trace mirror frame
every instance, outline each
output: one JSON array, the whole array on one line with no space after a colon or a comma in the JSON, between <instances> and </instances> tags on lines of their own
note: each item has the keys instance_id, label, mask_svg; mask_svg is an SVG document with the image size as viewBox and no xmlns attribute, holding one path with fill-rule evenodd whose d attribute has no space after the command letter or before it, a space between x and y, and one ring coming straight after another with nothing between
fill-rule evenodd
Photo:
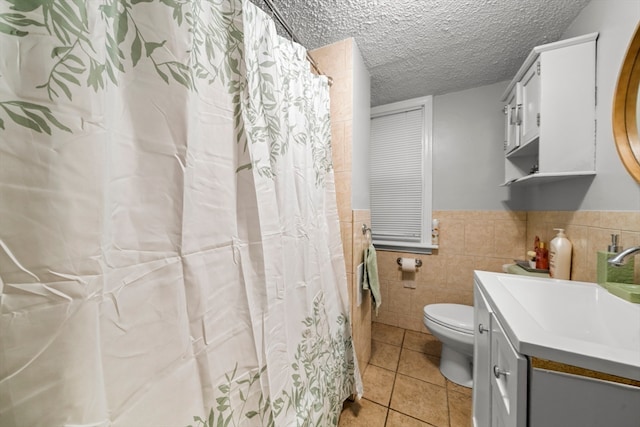
<instances>
[{"instance_id":1,"label":"mirror frame","mask_svg":"<svg viewBox=\"0 0 640 427\"><path fill-rule=\"evenodd\" d=\"M620 73L614 97L612 121L614 137L617 150L622 162L629 173L640 184L640 141L638 133L638 93L640 82L640 25L639 23L630 42Z\"/></svg>"}]
</instances>

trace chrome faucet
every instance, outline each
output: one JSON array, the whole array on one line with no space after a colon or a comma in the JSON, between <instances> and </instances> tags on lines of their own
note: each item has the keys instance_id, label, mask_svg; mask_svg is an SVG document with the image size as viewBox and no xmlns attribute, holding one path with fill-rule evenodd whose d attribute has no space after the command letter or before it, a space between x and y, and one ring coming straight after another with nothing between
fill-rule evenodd
<instances>
[{"instance_id":1,"label":"chrome faucet","mask_svg":"<svg viewBox=\"0 0 640 427\"><path fill-rule=\"evenodd\" d=\"M613 257L608 260L608 263L614 266L621 266L625 264L628 257L639 252L640 252L640 246L636 246L627 249Z\"/></svg>"}]
</instances>

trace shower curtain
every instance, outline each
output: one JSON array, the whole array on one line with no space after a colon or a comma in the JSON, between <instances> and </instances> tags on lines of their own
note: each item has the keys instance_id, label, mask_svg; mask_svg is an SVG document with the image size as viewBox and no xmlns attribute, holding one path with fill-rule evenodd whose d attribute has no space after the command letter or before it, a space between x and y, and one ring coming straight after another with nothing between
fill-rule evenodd
<instances>
[{"instance_id":1,"label":"shower curtain","mask_svg":"<svg viewBox=\"0 0 640 427\"><path fill-rule=\"evenodd\" d=\"M331 162L328 84L325 77L310 74L303 47L278 37L272 20L247 0L0 0L0 426L152 426L336 426L343 399L362 390L350 332L347 289Z\"/></svg>"}]
</instances>

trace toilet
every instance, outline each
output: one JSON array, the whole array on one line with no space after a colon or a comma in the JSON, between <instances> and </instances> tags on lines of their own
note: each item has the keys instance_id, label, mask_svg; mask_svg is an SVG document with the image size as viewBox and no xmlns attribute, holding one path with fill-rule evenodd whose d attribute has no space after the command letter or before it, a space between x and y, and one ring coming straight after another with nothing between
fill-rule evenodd
<instances>
[{"instance_id":1,"label":"toilet","mask_svg":"<svg viewBox=\"0 0 640 427\"><path fill-rule=\"evenodd\" d=\"M467 387L473 387L473 376L472 372L474 339L474 314L472 306L456 304L431 304L425 306L423 320L425 325L433 335L442 342L442 350L440 362L440 371L446 378L455 383Z\"/></svg>"}]
</instances>

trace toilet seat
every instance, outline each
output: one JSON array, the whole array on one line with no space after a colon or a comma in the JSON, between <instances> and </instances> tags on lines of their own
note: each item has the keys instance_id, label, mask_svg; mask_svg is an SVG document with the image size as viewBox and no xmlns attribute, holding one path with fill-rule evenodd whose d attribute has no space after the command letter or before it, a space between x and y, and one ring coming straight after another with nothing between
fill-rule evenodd
<instances>
[{"instance_id":1,"label":"toilet seat","mask_svg":"<svg viewBox=\"0 0 640 427\"><path fill-rule=\"evenodd\" d=\"M424 317L427 319L444 327L452 329L461 333L473 335L474 325L474 315L472 306L457 304L432 304L424 307Z\"/></svg>"}]
</instances>

